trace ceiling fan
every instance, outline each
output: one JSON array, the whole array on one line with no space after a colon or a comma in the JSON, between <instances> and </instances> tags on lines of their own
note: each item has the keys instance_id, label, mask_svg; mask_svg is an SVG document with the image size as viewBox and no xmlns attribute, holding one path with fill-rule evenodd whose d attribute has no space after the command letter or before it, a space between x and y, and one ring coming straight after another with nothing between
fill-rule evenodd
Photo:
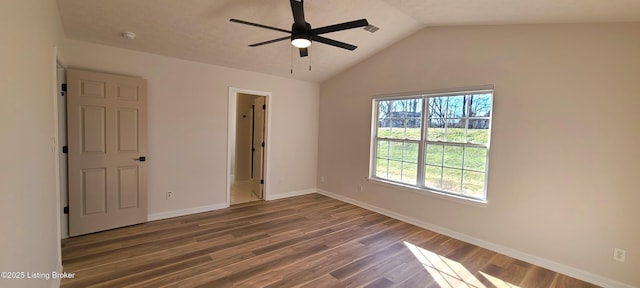
<instances>
[{"instance_id":1,"label":"ceiling fan","mask_svg":"<svg viewBox=\"0 0 640 288\"><path fill-rule=\"evenodd\" d=\"M367 26L369 25L366 19L363 19L336 24L312 29L311 25L305 21L303 5L303 0L290 0L291 7L293 15L294 22L290 31L283 29L245 21L236 19L230 19L231 22L243 24L283 32L291 35L267 41L256 43L248 46L254 47L290 39L293 46L299 48L300 57L305 57L309 55L308 48L313 41L318 42L352 51L358 47L353 45L320 36L323 34Z\"/></svg>"}]
</instances>

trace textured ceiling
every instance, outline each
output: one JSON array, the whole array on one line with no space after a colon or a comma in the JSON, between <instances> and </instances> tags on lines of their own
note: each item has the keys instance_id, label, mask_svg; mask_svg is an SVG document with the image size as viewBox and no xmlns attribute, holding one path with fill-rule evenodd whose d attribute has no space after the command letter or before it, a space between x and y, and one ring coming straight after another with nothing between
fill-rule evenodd
<instances>
[{"instance_id":1,"label":"textured ceiling","mask_svg":"<svg viewBox=\"0 0 640 288\"><path fill-rule=\"evenodd\" d=\"M362 29L355 29L327 34L323 36L359 46L354 52L316 43L310 47L310 57L300 58L288 41L284 41L253 48L246 45L288 35L283 33L229 22L230 17L289 30L293 21L289 1L281 0L57 0L66 36L69 38L229 67L309 81L321 82L342 71L425 26L544 23L564 23L640 21L640 0L411 0L308 0L304 2L306 19L314 28L364 18L381 29L372 34ZM139 35L133 42L122 39L121 32L132 31Z\"/></svg>"}]
</instances>

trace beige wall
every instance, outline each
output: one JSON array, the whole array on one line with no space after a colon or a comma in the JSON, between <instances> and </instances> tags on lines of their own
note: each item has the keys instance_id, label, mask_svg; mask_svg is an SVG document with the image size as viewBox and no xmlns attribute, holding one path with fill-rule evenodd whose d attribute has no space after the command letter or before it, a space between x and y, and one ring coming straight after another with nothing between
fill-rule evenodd
<instances>
[{"instance_id":1,"label":"beige wall","mask_svg":"<svg viewBox=\"0 0 640 288\"><path fill-rule=\"evenodd\" d=\"M592 281L620 284L609 280L640 286L640 218L638 180L640 148L640 84L640 24L635 24L456 27L426 28L321 85L319 156L318 176L326 179L318 186L323 190L451 231L516 255L527 255L541 263L560 268ZM481 208L367 182L372 95L482 85L495 84L494 111L488 189L488 206ZM612 257L614 246L627 250L627 263L613 262ZM364 184L364 192L358 192L358 184Z\"/></svg>"},{"instance_id":2,"label":"beige wall","mask_svg":"<svg viewBox=\"0 0 640 288\"><path fill-rule=\"evenodd\" d=\"M53 140L56 136L54 119L55 77L55 64L54 47L61 48L63 33L55 0L22 0L18 1L0 1L0 33L2 40L0 47L0 93L2 101L0 108L0 163L0 194L3 198L0 202L0 248L0 271L47 272L58 271L60 266L58 224L59 214L55 158L58 153L53 151ZM0 279L0 287L53 287L57 285L57 280L12 280Z\"/></svg>"},{"instance_id":3,"label":"beige wall","mask_svg":"<svg viewBox=\"0 0 640 288\"><path fill-rule=\"evenodd\" d=\"M236 135L235 164L231 167L235 167L235 181L246 181L251 180L252 136L252 123L253 121L251 108L254 103L256 96L247 94L238 94L237 103L236 126Z\"/></svg>"},{"instance_id":4,"label":"beige wall","mask_svg":"<svg viewBox=\"0 0 640 288\"><path fill-rule=\"evenodd\" d=\"M69 66L102 71L140 76L148 79L148 123L149 212L152 218L171 215L176 211L194 211L199 207L218 207L226 203L227 143L228 99L229 87L271 92L271 140L270 178L266 179L270 196L316 188L319 85L317 84L194 62L67 39L65 46ZM174 191L173 199L165 200L165 191Z\"/></svg>"}]
</instances>

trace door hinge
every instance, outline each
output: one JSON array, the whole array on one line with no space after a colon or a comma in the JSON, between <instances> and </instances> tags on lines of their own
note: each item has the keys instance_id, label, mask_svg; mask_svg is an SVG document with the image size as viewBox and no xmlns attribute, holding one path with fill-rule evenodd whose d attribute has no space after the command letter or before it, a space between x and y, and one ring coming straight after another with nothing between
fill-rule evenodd
<instances>
[{"instance_id":1,"label":"door hinge","mask_svg":"<svg viewBox=\"0 0 640 288\"><path fill-rule=\"evenodd\" d=\"M261 144L262 147L265 147L265 143L263 141Z\"/></svg>"},{"instance_id":2,"label":"door hinge","mask_svg":"<svg viewBox=\"0 0 640 288\"><path fill-rule=\"evenodd\" d=\"M63 146L62 149L62 153L67 154L68 152L68 146Z\"/></svg>"},{"instance_id":3,"label":"door hinge","mask_svg":"<svg viewBox=\"0 0 640 288\"><path fill-rule=\"evenodd\" d=\"M69 207L67 206L63 208L63 213L65 214L69 214Z\"/></svg>"},{"instance_id":4,"label":"door hinge","mask_svg":"<svg viewBox=\"0 0 640 288\"><path fill-rule=\"evenodd\" d=\"M263 104L262 109L265 110L266 110L266 104Z\"/></svg>"},{"instance_id":5,"label":"door hinge","mask_svg":"<svg viewBox=\"0 0 640 288\"><path fill-rule=\"evenodd\" d=\"M264 184L264 179L261 179L260 182L260 184Z\"/></svg>"},{"instance_id":6,"label":"door hinge","mask_svg":"<svg viewBox=\"0 0 640 288\"><path fill-rule=\"evenodd\" d=\"M66 84L61 84L61 91L66 92L67 92L67 84L65 83ZM61 96L64 96L64 92L63 95Z\"/></svg>"}]
</instances>

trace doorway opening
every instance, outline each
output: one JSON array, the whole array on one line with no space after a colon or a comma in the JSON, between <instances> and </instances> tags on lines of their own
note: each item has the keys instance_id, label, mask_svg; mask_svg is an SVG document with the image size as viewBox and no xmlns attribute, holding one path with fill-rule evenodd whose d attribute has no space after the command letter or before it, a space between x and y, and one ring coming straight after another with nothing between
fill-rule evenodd
<instances>
[{"instance_id":1,"label":"doorway opening","mask_svg":"<svg viewBox=\"0 0 640 288\"><path fill-rule=\"evenodd\" d=\"M267 191L267 180L268 128L269 119L268 115L269 105L268 105L270 93L233 88L230 88L229 103L229 120L228 187L227 201L229 205L258 201L266 199Z\"/></svg>"}]
</instances>

